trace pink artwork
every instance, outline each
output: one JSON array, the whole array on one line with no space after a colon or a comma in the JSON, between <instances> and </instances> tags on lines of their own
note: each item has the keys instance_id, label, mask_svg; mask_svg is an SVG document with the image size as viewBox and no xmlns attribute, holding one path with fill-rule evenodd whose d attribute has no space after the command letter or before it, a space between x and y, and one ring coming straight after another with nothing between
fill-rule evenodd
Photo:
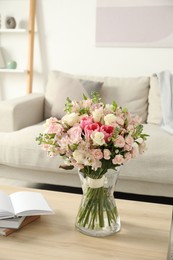
<instances>
[{"instance_id":1,"label":"pink artwork","mask_svg":"<svg viewBox=\"0 0 173 260\"><path fill-rule=\"evenodd\" d=\"M173 47L173 0L97 0L96 19L96 46L139 47Z\"/></svg>"}]
</instances>

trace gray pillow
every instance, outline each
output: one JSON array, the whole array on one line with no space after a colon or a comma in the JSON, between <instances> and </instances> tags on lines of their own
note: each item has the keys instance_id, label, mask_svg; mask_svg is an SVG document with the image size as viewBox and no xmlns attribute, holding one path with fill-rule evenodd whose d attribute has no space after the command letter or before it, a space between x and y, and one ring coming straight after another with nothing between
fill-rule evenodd
<instances>
[{"instance_id":1,"label":"gray pillow","mask_svg":"<svg viewBox=\"0 0 173 260\"><path fill-rule=\"evenodd\" d=\"M72 100L79 100L83 99L83 94L88 97L92 94L91 93L95 91L99 92L103 83L103 82L94 81L81 78L74 75L73 75L58 71L51 71L49 75L48 80L45 96L45 110L44 115L45 119L51 116L54 116L58 118L61 118L65 113L64 111L66 99L68 97Z\"/></svg>"}]
</instances>

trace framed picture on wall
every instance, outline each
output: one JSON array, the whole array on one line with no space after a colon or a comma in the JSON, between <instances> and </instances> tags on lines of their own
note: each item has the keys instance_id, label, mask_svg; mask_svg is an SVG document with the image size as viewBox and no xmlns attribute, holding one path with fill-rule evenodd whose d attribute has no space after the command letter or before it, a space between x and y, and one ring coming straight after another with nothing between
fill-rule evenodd
<instances>
[{"instance_id":1,"label":"framed picture on wall","mask_svg":"<svg viewBox=\"0 0 173 260\"><path fill-rule=\"evenodd\" d=\"M173 0L97 0L96 11L96 46L100 47L104 46L111 47L168 47L173 48Z\"/></svg>"}]
</instances>

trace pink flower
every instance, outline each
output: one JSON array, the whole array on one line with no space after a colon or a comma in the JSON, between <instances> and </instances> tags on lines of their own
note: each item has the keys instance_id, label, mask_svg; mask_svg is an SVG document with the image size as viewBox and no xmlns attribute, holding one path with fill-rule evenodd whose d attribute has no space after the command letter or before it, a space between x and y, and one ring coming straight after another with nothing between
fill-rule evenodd
<instances>
[{"instance_id":1,"label":"pink flower","mask_svg":"<svg viewBox=\"0 0 173 260\"><path fill-rule=\"evenodd\" d=\"M103 150L104 158L105 160L109 160L110 159L111 151L110 153L109 149L105 149Z\"/></svg>"},{"instance_id":2,"label":"pink flower","mask_svg":"<svg viewBox=\"0 0 173 260\"><path fill-rule=\"evenodd\" d=\"M132 146L131 146L127 144L125 144L123 150L127 151L131 151L132 150Z\"/></svg>"},{"instance_id":3,"label":"pink flower","mask_svg":"<svg viewBox=\"0 0 173 260\"><path fill-rule=\"evenodd\" d=\"M116 166L116 164L120 165L124 163L125 160L124 159L122 155L120 154L118 155L116 155L112 161L114 165L115 164Z\"/></svg>"},{"instance_id":4,"label":"pink flower","mask_svg":"<svg viewBox=\"0 0 173 260\"><path fill-rule=\"evenodd\" d=\"M67 131L68 134L70 139L73 143L77 143L78 144L81 140L82 139L81 136L82 132L82 128L78 125L74 126Z\"/></svg>"},{"instance_id":5,"label":"pink flower","mask_svg":"<svg viewBox=\"0 0 173 260\"><path fill-rule=\"evenodd\" d=\"M103 154L101 150L102 149L95 149L91 150L91 152L94 157L94 158L99 160L103 158Z\"/></svg>"},{"instance_id":6,"label":"pink flower","mask_svg":"<svg viewBox=\"0 0 173 260\"><path fill-rule=\"evenodd\" d=\"M87 125L86 125L84 129L85 133L87 137L88 139L94 130L95 131L99 132L100 128L100 125L97 123L92 123Z\"/></svg>"},{"instance_id":7,"label":"pink flower","mask_svg":"<svg viewBox=\"0 0 173 260\"><path fill-rule=\"evenodd\" d=\"M80 125L83 130L87 125L89 125L93 123L92 118L91 116L84 116L86 117L82 117L80 120Z\"/></svg>"},{"instance_id":8,"label":"pink flower","mask_svg":"<svg viewBox=\"0 0 173 260\"><path fill-rule=\"evenodd\" d=\"M129 136L125 137L125 141L127 145L128 143L129 147L130 145L131 147L134 142L134 140L132 136L131 135L127 135Z\"/></svg>"},{"instance_id":9,"label":"pink flower","mask_svg":"<svg viewBox=\"0 0 173 260\"><path fill-rule=\"evenodd\" d=\"M127 152L125 155L125 161L129 161L132 157L130 152Z\"/></svg>"},{"instance_id":10,"label":"pink flower","mask_svg":"<svg viewBox=\"0 0 173 260\"><path fill-rule=\"evenodd\" d=\"M100 133L101 131L104 135L104 137L106 144L108 142L110 137L112 137L113 131L114 131L114 127L112 126L106 125L102 125L100 128Z\"/></svg>"},{"instance_id":11,"label":"pink flower","mask_svg":"<svg viewBox=\"0 0 173 260\"><path fill-rule=\"evenodd\" d=\"M124 125L124 119L120 118L122 117L117 117L116 119L116 123L117 123L122 126Z\"/></svg>"},{"instance_id":12,"label":"pink flower","mask_svg":"<svg viewBox=\"0 0 173 260\"><path fill-rule=\"evenodd\" d=\"M46 132L49 134L54 133L57 135L59 135L63 132L63 128L62 125L61 125L57 123L52 123L54 124L49 125L49 127L48 127Z\"/></svg>"},{"instance_id":13,"label":"pink flower","mask_svg":"<svg viewBox=\"0 0 173 260\"><path fill-rule=\"evenodd\" d=\"M125 146L125 141L124 136L123 138L120 134L116 139L114 143L117 147L121 148Z\"/></svg>"},{"instance_id":14,"label":"pink flower","mask_svg":"<svg viewBox=\"0 0 173 260\"><path fill-rule=\"evenodd\" d=\"M137 155L137 148L135 147L133 147L131 151L132 158L135 158Z\"/></svg>"}]
</instances>

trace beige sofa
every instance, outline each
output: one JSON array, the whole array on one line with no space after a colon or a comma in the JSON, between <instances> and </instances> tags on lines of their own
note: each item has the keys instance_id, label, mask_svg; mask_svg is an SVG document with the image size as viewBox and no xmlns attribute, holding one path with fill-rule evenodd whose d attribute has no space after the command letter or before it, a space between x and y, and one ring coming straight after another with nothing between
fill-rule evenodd
<instances>
[{"instance_id":1,"label":"beige sofa","mask_svg":"<svg viewBox=\"0 0 173 260\"><path fill-rule=\"evenodd\" d=\"M49 75L45 94L29 94L23 97L0 102L0 177L7 178L25 180L41 183L53 184L74 187L80 187L80 184L76 169L67 171L59 168L59 165L63 163L60 157L49 158L35 140L39 133L43 131L43 121L50 116L62 117L63 113L63 105L66 97L68 96L73 99L81 97L83 91L87 95L93 90L99 91L101 96L106 103L110 103L113 99L121 106L126 106L133 114L137 114L141 116L144 127L144 132L151 135L147 142L148 149L144 154L129 162L121 168L120 174L117 186L117 191L125 193L129 193L169 197L173 197L173 136L160 128L160 124L162 117L159 88L157 78L153 76L149 77L120 78L116 77L104 77L76 76L56 71L52 71Z\"/></svg>"}]
</instances>

